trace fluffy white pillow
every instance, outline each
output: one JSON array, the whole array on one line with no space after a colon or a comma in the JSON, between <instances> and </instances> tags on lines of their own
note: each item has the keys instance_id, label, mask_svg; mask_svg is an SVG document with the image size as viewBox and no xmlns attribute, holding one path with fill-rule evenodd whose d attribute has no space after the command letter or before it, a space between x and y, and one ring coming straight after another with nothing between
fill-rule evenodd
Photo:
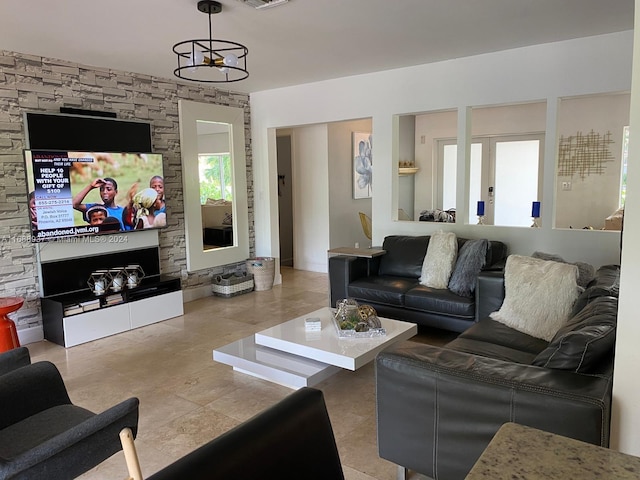
<instances>
[{"instance_id":1,"label":"fluffy white pillow","mask_svg":"<svg viewBox=\"0 0 640 480\"><path fill-rule=\"evenodd\" d=\"M446 289L456 261L458 244L455 233L451 232L438 232L431 235L422 267L420 283L431 288Z\"/></svg>"},{"instance_id":2,"label":"fluffy white pillow","mask_svg":"<svg viewBox=\"0 0 640 480\"><path fill-rule=\"evenodd\" d=\"M505 299L499 311L490 314L491 318L517 330L537 338L551 341L556 333L569 319L572 307L579 294L579 288L577 284L578 266L517 255L510 255L507 259L505 269Z\"/></svg>"}]
</instances>

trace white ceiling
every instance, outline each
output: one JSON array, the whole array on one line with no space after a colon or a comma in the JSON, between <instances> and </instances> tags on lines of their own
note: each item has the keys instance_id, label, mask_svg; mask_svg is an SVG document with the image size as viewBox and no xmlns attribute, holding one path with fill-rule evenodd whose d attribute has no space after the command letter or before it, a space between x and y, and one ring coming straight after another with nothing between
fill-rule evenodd
<instances>
[{"instance_id":1,"label":"white ceiling","mask_svg":"<svg viewBox=\"0 0 640 480\"><path fill-rule=\"evenodd\" d=\"M281 6L257 10L239 0L221 0L223 12L212 17L214 37L244 43L249 49L248 66L250 78L220 87L247 93L321 80L427 63L532 45L633 29L634 0L292 0ZM177 62L171 46L180 41L208 36L208 17L196 9L196 0L0 0L0 49L72 61L88 65L171 78Z\"/></svg>"}]
</instances>

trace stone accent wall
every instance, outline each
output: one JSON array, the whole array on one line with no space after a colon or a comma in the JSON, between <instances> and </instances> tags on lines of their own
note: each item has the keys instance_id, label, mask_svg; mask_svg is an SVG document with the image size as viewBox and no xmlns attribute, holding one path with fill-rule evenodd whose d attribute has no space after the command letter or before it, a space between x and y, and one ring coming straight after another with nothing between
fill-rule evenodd
<instances>
[{"instance_id":1,"label":"stone accent wall","mask_svg":"<svg viewBox=\"0 0 640 480\"><path fill-rule=\"evenodd\" d=\"M35 111L59 113L61 106L117 113L117 118L147 121L151 123L153 152L163 153L166 188L168 192L167 207L169 226L160 233L161 273L181 276L183 289L195 288L211 284L211 276L235 269L236 264L187 274L186 260L178 103L180 99L244 108L245 113L245 125L250 251L252 257L255 250L255 241L253 215L253 185L249 95L203 85L191 84L133 73L87 66L59 60L0 50L0 296L20 296L26 299L25 305L14 316L18 330L40 326L42 322L40 310L38 272L35 247L30 242L23 151L26 147L25 138L24 111Z\"/></svg>"}]
</instances>

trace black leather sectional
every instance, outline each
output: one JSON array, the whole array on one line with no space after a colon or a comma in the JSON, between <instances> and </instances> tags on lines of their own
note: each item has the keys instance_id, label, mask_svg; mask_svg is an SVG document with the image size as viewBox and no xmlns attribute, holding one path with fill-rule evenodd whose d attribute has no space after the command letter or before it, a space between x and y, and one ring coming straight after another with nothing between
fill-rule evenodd
<instances>
[{"instance_id":1,"label":"black leather sectional","mask_svg":"<svg viewBox=\"0 0 640 480\"><path fill-rule=\"evenodd\" d=\"M610 265L599 268L595 278L575 302L572 317L550 342L526 335L488 317L489 313L498 309L504 298L504 277L496 272L480 273L476 294L481 320L444 347L439 347L406 341L379 354L376 360L378 443L380 457L438 480L452 480L464 478L502 424L514 422L605 447L609 444L610 417L619 277L619 265Z\"/></svg>"},{"instance_id":2,"label":"black leather sectional","mask_svg":"<svg viewBox=\"0 0 640 480\"><path fill-rule=\"evenodd\" d=\"M408 236L398 235L385 237L382 248L387 251L384 255L370 259L347 256L336 256L329 258L329 274L331 306L335 307L337 301L346 298L355 298L358 302L373 305L379 316L412 322L422 325L458 332L464 331L477 320L475 296L459 296L448 289L435 289L419 284L424 258L426 254L430 236ZM502 270L508 249L504 243L490 240L486 255L484 270ZM458 237L458 251L467 240Z\"/></svg>"}]
</instances>

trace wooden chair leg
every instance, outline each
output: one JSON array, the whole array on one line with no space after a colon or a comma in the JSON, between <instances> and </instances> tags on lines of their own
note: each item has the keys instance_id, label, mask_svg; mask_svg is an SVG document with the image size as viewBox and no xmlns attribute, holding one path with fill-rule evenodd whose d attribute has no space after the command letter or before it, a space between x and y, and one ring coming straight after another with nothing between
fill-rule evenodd
<instances>
[{"instance_id":1,"label":"wooden chair leg","mask_svg":"<svg viewBox=\"0 0 640 480\"><path fill-rule=\"evenodd\" d=\"M124 428L119 434L129 475L128 480L143 480L142 474L134 442L133 434L130 428Z\"/></svg>"}]
</instances>

